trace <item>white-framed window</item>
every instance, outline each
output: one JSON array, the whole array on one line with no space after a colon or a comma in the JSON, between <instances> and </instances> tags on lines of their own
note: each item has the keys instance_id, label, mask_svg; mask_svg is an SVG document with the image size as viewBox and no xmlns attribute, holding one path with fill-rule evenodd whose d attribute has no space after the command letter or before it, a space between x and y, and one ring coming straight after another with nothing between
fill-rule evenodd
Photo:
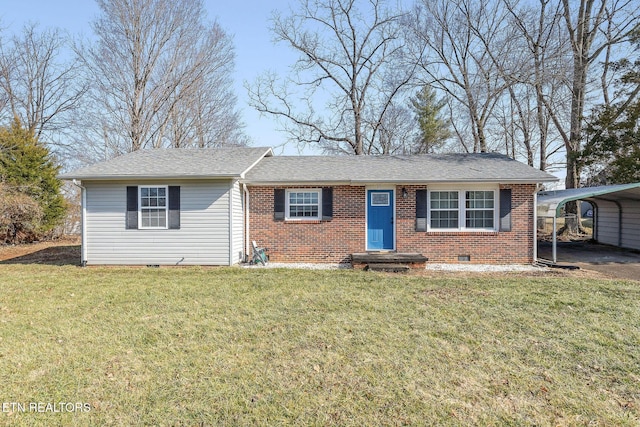
<instances>
[{"instance_id":1,"label":"white-framed window","mask_svg":"<svg viewBox=\"0 0 640 427\"><path fill-rule=\"evenodd\" d=\"M459 191L430 191L430 224L431 228L440 229L459 229Z\"/></svg>"},{"instance_id":2,"label":"white-framed window","mask_svg":"<svg viewBox=\"0 0 640 427\"><path fill-rule=\"evenodd\" d=\"M139 186L139 229L167 229L168 198L168 186Z\"/></svg>"},{"instance_id":3,"label":"white-framed window","mask_svg":"<svg viewBox=\"0 0 640 427\"><path fill-rule=\"evenodd\" d=\"M495 191L465 191L465 227L469 229L494 229L495 219Z\"/></svg>"},{"instance_id":4,"label":"white-framed window","mask_svg":"<svg viewBox=\"0 0 640 427\"><path fill-rule=\"evenodd\" d=\"M322 191L319 189L288 189L286 192L286 219L291 220L319 220L321 217L321 199Z\"/></svg>"},{"instance_id":5,"label":"white-framed window","mask_svg":"<svg viewBox=\"0 0 640 427\"><path fill-rule=\"evenodd\" d=\"M371 206L389 206L390 204L390 194L387 192L371 192Z\"/></svg>"},{"instance_id":6,"label":"white-framed window","mask_svg":"<svg viewBox=\"0 0 640 427\"><path fill-rule=\"evenodd\" d=\"M436 231L440 230L445 231L496 231L497 216L497 193L496 189L438 189L428 191L429 203L428 222L430 230Z\"/></svg>"}]
</instances>

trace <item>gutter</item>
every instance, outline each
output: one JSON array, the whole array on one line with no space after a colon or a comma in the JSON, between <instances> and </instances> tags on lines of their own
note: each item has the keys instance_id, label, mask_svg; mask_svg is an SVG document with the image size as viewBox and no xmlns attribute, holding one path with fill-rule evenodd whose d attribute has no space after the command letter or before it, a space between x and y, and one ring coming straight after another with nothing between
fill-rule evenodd
<instances>
[{"instance_id":1,"label":"gutter","mask_svg":"<svg viewBox=\"0 0 640 427\"><path fill-rule=\"evenodd\" d=\"M59 179L66 180L73 180L102 181L113 181L136 180L165 180L169 179L180 180L217 180L240 179L241 175L235 174L198 175L177 175L173 174L167 175L94 175L96 176L84 175L63 174L58 176Z\"/></svg>"},{"instance_id":2,"label":"gutter","mask_svg":"<svg viewBox=\"0 0 640 427\"><path fill-rule=\"evenodd\" d=\"M252 186L335 186L339 185L356 186L363 186L376 184L393 185L443 185L492 184L503 184L507 185L522 184L539 184L542 182L555 182L558 180L515 180L511 179L507 180L492 179L486 180L471 179L465 180L408 180L404 179L392 180L387 179L377 180L360 180L356 179L346 180L337 180L333 181L327 180L297 180L293 179L289 180L265 181L246 179L242 180L245 185Z\"/></svg>"},{"instance_id":3,"label":"gutter","mask_svg":"<svg viewBox=\"0 0 640 427\"><path fill-rule=\"evenodd\" d=\"M73 179L72 183L81 189L81 252L81 266L85 267L87 263L87 256L86 233L86 188L79 183L76 179Z\"/></svg>"}]
</instances>

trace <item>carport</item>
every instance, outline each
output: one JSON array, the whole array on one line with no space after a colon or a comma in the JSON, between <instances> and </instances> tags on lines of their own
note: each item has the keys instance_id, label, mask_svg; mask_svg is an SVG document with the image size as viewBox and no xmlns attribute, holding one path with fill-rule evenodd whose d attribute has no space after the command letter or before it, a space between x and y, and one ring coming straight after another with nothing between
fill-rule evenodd
<instances>
[{"instance_id":1,"label":"carport","mask_svg":"<svg viewBox=\"0 0 640 427\"><path fill-rule=\"evenodd\" d=\"M562 208L567 202L580 200L589 202L594 206L593 225L593 238L596 242L616 246L623 248L640 250L640 183L627 184L541 192L537 196L537 217L553 218L552 247L552 262L557 263L557 242L556 219L562 216Z\"/></svg>"}]
</instances>

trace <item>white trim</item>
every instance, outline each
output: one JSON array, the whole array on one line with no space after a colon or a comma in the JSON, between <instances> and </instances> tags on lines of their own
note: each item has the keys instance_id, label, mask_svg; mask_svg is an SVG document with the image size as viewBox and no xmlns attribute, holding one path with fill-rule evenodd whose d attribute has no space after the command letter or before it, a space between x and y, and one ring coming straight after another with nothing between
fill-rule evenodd
<instances>
[{"instance_id":1,"label":"white trim","mask_svg":"<svg viewBox=\"0 0 640 427\"><path fill-rule=\"evenodd\" d=\"M500 198L499 186L475 185L467 186L429 186L427 190L427 232L499 232ZM466 228L466 191L492 191L494 195L493 218L493 228ZM431 204L431 192L436 192L453 191L458 192L458 228L433 228L431 225L431 215L432 211Z\"/></svg>"},{"instance_id":2,"label":"white trim","mask_svg":"<svg viewBox=\"0 0 640 427\"><path fill-rule=\"evenodd\" d=\"M273 152L271 148L269 147L258 159L245 170L240 174L240 178L245 178L246 173L248 172L259 163L262 159L268 155L273 157Z\"/></svg>"},{"instance_id":3,"label":"white trim","mask_svg":"<svg viewBox=\"0 0 640 427\"><path fill-rule=\"evenodd\" d=\"M479 181L476 179L451 181L441 180L433 180L429 181L421 180L417 180L395 179L387 181L382 181L378 180L374 181L360 180L356 179L331 181L332 180L311 180L309 181L263 180L242 179L243 184L250 186L339 186L344 185L348 186L367 187L381 185L395 185L399 186L416 185L424 185L428 186L435 185L449 186L464 185L481 185L512 184L538 184L544 182L557 182L558 178L552 179L524 179L520 180L503 178L504 179L492 179Z\"/></svg>"},{"instance_id":4,"label":"white trim","mask_svg":"<svg viewBox=\"0 0 640 427\"><path fill-rule=\"evenodd\" d=\"M228 239L229 247L229 255L228 264L229 266L233 265L233 253L234 249L233 242L233 195L234 181L231 179L228 194L228 205L229 219L228 223L229 229Z\"/></svg>"},{"instance_id":5,"label":"white trim","mask_svg":"<svg viewBox=\"0 0 640 427\"><path fill-rule=\"evenodd\" d=\"M322 188L286 188L285 191L285 221L314 221L322 219ZM311 217L290 217L290 201L289 193L318 193L318 215ZM313 204L309 205L312 206Z\"/></svg>"},{"instance_id":6,"label":"white trim","mask_svg":"<svg viewBox=\"0 0 640 427\"><path fill-rule=\"evenodd\" d=\"M138 185L138 230L161 230L169 228L169 215L168 217L169 209L169 194L168 185ZM158 189L163 187L165 190L165 206L154 206L144 207L144 209L164 209L165 213L165 226L161 226L153 227L149 226L143 227L142 224L142 198L141 193L143 188L148 188L146 189L154 188Z\"/></svg>"},{"instance_id":7,"label":"white trim","mask_svg":"<svg viewBox=\"0 0 640 427\"><path fill-rule=\"evenodd\" d=\"M392 186L380 184L371 185L365 186L365 202L364 206L365 210L365 228L364 232L365 238L365 251L378 251L382 252L389 251L395 251L397 247L396 237L397 237L396 229L397 225L397 211L396 213L397 204L396 185ZM392 191L393 203L393 249L369 249L368 240L368 215L369 193L372 190L379 190Z\"/></svg>"},{"instance_id":8,"label":"white trim","mask_svg":"<svg viewBox=\"0 0 640 427\"><path fill-rule=\"evenodd\" d=\"M87 189L80 184L81 192L82 216L81 222L82 226L81 233L81 265L84 266L87 262L87 213Z\"/></svg>"},{"instance_id":9,"label":"white trim","mask_svg":"<svg viewBox=\"0 0 640 427\"><path fill-rule=\"evenodd\" d=\"M81 192L81 266L86 266L87 260L87 231L86 227L87 215L87 201L86 188L83 186L81 180L80 182L73 178L73 184L79 188Z\"/></svg>"},{"instance_id":10,"label":"white trim","mask_svg":"<svg viewBox=\"0 0 640 427\"><path fill-rule=\"evenodd\" d=\"M378 206L383 207L390 206L391 201L391 197L390 193L384 192L385 193L380 192L378 193L371 193L372 197L371 198L371 206ZM386 196L383 199L385 200L381 202L377 201L374 201L374 197L373 196L374 194Z\"/></svg>"},{"instance_id":11,"label":"white trim","mask_svg":"<svg viewBox=\"0 0 640 427\"><path fill-rule=\"evenodd\" d=\"M538 255L537 232L537 221L538 217L537 212L537 200L539 188L539 184L533 194L533 228L532 232L533 236L533 263L536 263L538 260Z\"/></svg>"},{"instance_id":12,"label":"white trim","mask_svg":"<svg viewBox=\"0 0 640 427\"><path fill-rule=\"evenodd\" d=\"M243 200L244 222L243 231L244 235L245 245L243 249L244 251L243 255L245 260L251 255L250 246L251 245L250 240L250 196L249 191L246 185L241 185L243 196Z\"/></svg>"}]
</instances>

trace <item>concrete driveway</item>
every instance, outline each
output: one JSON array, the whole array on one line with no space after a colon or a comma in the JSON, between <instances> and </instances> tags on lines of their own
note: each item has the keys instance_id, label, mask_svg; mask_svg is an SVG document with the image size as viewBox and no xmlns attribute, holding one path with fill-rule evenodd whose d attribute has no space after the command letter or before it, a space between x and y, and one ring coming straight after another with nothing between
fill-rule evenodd
<instances>
[{"instance_id":1,"label":"concrete driveway","mask_svg":"<svg viewBox=\"0 0 640 427\"><path fill-rule=\"evenodd\" d=\"M640 281L640 251L629 250L607 245L598 244L587 241L580 241L576 242L557 242L557 252L558 264L567 265L576 265L582 269L596 271L613 278L627 279ZM550 242L538 242L538 257L549 260L552 259L552 247Z\"/></svg>"}]
</instances>

